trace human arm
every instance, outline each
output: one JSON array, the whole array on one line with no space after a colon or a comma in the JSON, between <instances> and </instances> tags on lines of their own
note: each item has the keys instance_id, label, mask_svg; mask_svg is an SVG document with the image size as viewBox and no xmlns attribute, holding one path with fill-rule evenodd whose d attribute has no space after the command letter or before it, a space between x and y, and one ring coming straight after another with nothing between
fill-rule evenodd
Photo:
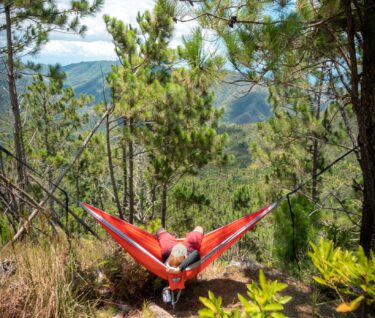
<instances>
[{"instance_id":1,"label":"human arm","mask_svg":"<svg viewBox=\"0 0 375 318\"><path fill-rule=\"evenodd\" d=\"M200 255L198 251L199 250L195 250L191 252L178 267L180 271L182 271L184 270L192 264L199 260L200 259Z\"/></svg>"}]
</instances>

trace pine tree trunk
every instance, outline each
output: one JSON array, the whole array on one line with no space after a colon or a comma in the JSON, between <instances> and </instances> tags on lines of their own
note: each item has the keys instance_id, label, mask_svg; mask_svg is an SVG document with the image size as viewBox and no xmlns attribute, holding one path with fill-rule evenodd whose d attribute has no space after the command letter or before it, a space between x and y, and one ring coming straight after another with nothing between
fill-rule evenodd
<instances>
[{"instance_id":1,"label":"pine tree trunk","mask_svg":"<svg viewBox=\"0 0 375 318\"><path fill-rule=\"evenodd\" d=\"M156 187L157 186L153 185L152 190L152 195L151 200L152 210L151 219L154 219L155 213L156 196Z\"/></svg>"},{"instance_id":2,"label":"pine tree trunk","mask_svg":"<svg viewBox=\"0 0 375 318\"><path fill-rule=\"evenodd\" d=\"M123 213L125 216L128 206L128 202L127 198L128 192L128 181L127 162L127 147L126 143L125 136L123 136L122 147L122 155L123 163L122 161L123 175L123 188L124 186L123 193ZM126 122L125 120L125 124L126 126Z\"/></svg>"},{"instance_id":3,"label":"pine tree trunk","mask_svg":"<svg viewBox=\"0 0 375 318\"><path fill-rule=\"evenodd\" d=\"M139 212L142 217L144 215L145 199L145 192L146 194L145 184L144 177L143 179L144 174L143 170L144 166L144 162L143 157L139 165L138 166L139 187Z\"/></svg>"},{"instance_id":4,"label":"pine tree trunk","mask_svg":"<svg viewBox=\"0 0 375 318\"><path fill-rule=\"evenodd\" d=\"M311 191L312 201L315 203L317 203L317 185L318 181L316 176L318 171L318 167L319 151L318 141L314 139L313 144L313 156L312 175L312 187Z\"/></svg>"},{"instance_id":5,"label":"pine tree trunk","mask_svg":"<svg viewBox=\"0 0 375 318\"><path fill-rule=\"evenodd\" d=\"M106 137L107 151L108 163L110 175L113 191L113 193L118 212L120 219L124 219L123 211L120 202L118 194L117 186L114 173L113 163L111 150L110 137L109 113L108 112L106 119Z\"/></svg>"},{"instance_id":6,"label":"pine tree trunk","mask_svg":"<svg viewBox=\"0 0 375 318\"><path fill-rule=\"evenodd\" d=\"M81 197L80 192L80 187L79 180L80 175L79 162L77 164L77 168L74 179L75 180L76 196L76 201L79 202L81 201L80 198ZM73 170L73 177L74 175L74 168Z\"/></svg>"},{"instance_id":7,"label":"pine tree trunk","mask_svg":"<svg viewBox=\"0 0 375 318\"><path fill-rule=\"evenodd\" d=\"M316 177L318 172L319 166L320 148L319 141L317 138L313 140L313 154L312 177L312 191L311 193L312 197L312 201L317 204L318 196L318 177ZM314 99L315 105L316 106L314 110L316 119L318 122L320 118L321 106L321 98L322 92L323 78L324 70L321 71L320 85L319 89Z\"/></svg>"},{"instance_id":8,"label":"pine tree trunk","mask_svg":"<svg viewBox=\"0 0 375 318\"><path fill-rule=\"evenodd\" d=\"M361 97L361 103L354 108L356 113L359 130L359 142L361 158L361 166L363 174L364 184L364 197L360 237L360 243L368 255L370 250L375 250L375 7L372 0L365 1L363 28L363 76Z\"/></svg>"},{"instance_id":9,"label":"pine tree trunk","mask_svg":"<svg viewBox=\"0 0 375 318\"><path fill-rule=\"evenodd\" d=\"M129 160L129 180L128 184L129 190L129 223L133 224L134 218L134 201L135 203L134 196L134 156L133 143L132 138L134 129L133 126L133 119L129 119L130 131L130 139L128 144Z\"/></svg>"},{"instance_id":10,"label":"pine tree trunk","mask_svg":"<svg viewBox=\"0 0 375 318\"><path fill-rule=\"evenodd\" d=\"M8 58L7 62L8 76L8 82L11 105L12 111L14 118L14 140L16 156L21 160L25 162L25 158L23 150L23 145L22 128L20 116L20 111L19 107L16 87L16 83L14 71L13 50L12 31L12 27L10 15L10 5L6 5L5 8L6 21L7 45L7 52ZM24 190L25 184L25 175L23 165L18 161L16 162L17 168L17 174L19 187Z\"/></svg>"},{"instance_id":11,"label":"pine tree trunk","mask_svg":"<svg viewBox=\"0 0 375 318\"><path fill-rule=\"evenodd\" d=\"M162 226L165 227L166 225L166 221L167 203L167 190L168 192L167 184L165 183L163 184L162 195L162 203L161 214L161 218Z\"/></svg>"}]
</instances>

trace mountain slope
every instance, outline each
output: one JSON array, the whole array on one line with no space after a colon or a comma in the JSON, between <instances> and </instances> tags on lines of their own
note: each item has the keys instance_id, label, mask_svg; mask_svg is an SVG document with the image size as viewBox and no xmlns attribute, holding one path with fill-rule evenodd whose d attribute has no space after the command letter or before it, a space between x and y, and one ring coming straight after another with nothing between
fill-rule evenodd
<instances>
[{"instance_id":1,"label":"mountain slope","mask_svg":"<svg viewBox=\"0 0 375 318\"><path fill-rule=\"evenodd\" d=\"M221 83L213 88L215 95L215 107L224 107L225 113L222 122L226 124L244 124L263 121L272 115L271 109L267 101L267 92L263 89L256 87L251 93L247 94L247 87L241 87L229 84ZM105 81L105 77L111 70L112 65L117 62L111 61L95 61L93 62L82 62L63 66L62 69L67 74L66 85L72 86L77 95L82 94L92 95L94 98L93 105L103 101L103 82L104 80L105 94L109 102L109 89L108 85ZM7 86L6 77L6 72L1 71L0 80L1 87L0 98L0 114L4 114L9 113L9 96L6 91ZM24 90L26 85L19 84L18 91L20 94ZM233 79L234 75L229 75L228 78ZM30 80L26 78L26 83Z\"/></svg>"},{"instance_id":2,"label":"mountain slope","mask_svg":"<svg viewBox=\"0 0 375 318\"><path fill-rule=\"evenodd\" d=\"M76 94L85 94L90 95L94 97L94 104L98 103L103 101L103 80L104 82L104 86L107 99L109 102L109 88L107 83L105 79L107 74L110 72L112 67L115 63L114 61L97 61L93 62L83 62L72 64L67 65L62 67L62 69L67 75L66 86L72 86Z\"/></svg>"},{"instance_id":3,"label":"mountain slope","mask_svg":"<svg viewBox=\"0 0 375 318\"><path fill-rule=\"evenodd\" d=\"M247 91L248 87L239 86L224 83L219 85L215 86L214 90L215 94L215 104L219 107L224 107L225 111L223 122L227 124L245 124L263 121L272 115L271 108L267 101L268 94L266 90L256 86L249 94Z\"/></svg>"}]
</instances>

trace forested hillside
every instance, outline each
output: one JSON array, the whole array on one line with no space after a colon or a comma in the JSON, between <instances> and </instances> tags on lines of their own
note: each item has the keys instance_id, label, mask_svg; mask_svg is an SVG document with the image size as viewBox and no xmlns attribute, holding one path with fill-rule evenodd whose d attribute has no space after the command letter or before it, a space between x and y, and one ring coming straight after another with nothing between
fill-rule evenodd
<instances>
[{"instance_id":1,"label":"forested hillside","mask_svg":"<svg viewBox=\"0 0 375 318\"><path fill-rule=\"evenodd\" d=\"M255 89L249 94L246 89L241 86L232 85L222 82L213 86L213 90L215 93L215 106L219 108L225 108L225 113L221 121L226 124L243 124L263 121L271 115L270 107L267 101L267 92L263 89ZM94 62L83 62L62 66L61 70L66 73L66 78L65 85L72 87L76 94L86 94L94 97L91 106L103 101L103 80L106 95L109 100L109 88L106 83L105 78L111 70L112 65L116 65L116 62L110 61L96 61ZM1 81L4 92L1 96L0 103L0 113L9 112L9 100L7 96L5 70L1 76ZM21 94L25 90L25 86L24 82L29 80L31 76L24 76L19 82L18 86ZM228 80L233 80L233 75L227 75ZM2 69L6 70L3 64ZM41 67L46 69L46 65Z\"/></svg>"},{"instance_id":2,"label":"forested hillside","mask_svg":"<svg viewBox=\"0 0 375 318\"><path fill-rule=\"evenodd\" d=\"M352 317L374 317L375 295L375 150L374 146L375 46L372 29L375 18L375 9L370 1L282 2L156 0L152 10L141 11L133 24L105 13L101 20L114 46L117 62L105 61L83 62L62 66L26 62L31 54L42 52L54 33L84 35L88 30L83 21L98 15L105 5L104 0L63 2L53 1L6 1L0 5L1 14L0 29L6 33L0 49L2 55L0 86L0 317L154 317L165 316L213 318ZM195 21L197 26L183 36L175 48L176 24ZM174 236L185 237L184 245L178 244Z\"/></svg>"}]
</instances>

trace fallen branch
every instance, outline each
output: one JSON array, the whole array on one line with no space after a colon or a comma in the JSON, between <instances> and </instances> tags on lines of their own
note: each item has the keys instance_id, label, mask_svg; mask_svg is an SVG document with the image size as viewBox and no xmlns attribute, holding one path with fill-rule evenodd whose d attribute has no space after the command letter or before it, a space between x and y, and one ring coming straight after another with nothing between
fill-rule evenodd
<instances>
[{"instance_id":1,"label":"fallen branch","mask_svg":"<svg viewBox=\"0 0 375 318\"><path fill-rule=\"evenodd\" d=\"M40 208L44 205L53 194L64 177L80 156L86 147L88 143L106 117L111 108L109 108L102 116L91 131L88 136L87 136L78 150L74 158L62 172L59 176L54 183L55 187L53 187L46 197L42 199L38 205ZM19 229L10 242L5 245L3 249L7 247L14 242L20 237L27 227L31 221L32 221L39 211L38 209L34 209L25 222ZM95 234L96 238L98 236Z\"/></svg>"},{"instance_id":2,"label":"fallen branch","mask_svg":"<svg viewBox=\"0 0 375 318\"><path fill-rule=\"evenodd\" d=\"M72 216L85 228L92 234L97 238L100 239L100 238L96 232L88 225L87 225L85 221L77 215L69 208L68 211L68 213ZM48 189L42 185L40 181L37 180L34 176L30 175L28 176L35 181L45 192L50 193ZM62 201L52 194L49 195L57 202L57 203L63 207L65 207L65 205Z\"/></svg>"}]
</instances>

